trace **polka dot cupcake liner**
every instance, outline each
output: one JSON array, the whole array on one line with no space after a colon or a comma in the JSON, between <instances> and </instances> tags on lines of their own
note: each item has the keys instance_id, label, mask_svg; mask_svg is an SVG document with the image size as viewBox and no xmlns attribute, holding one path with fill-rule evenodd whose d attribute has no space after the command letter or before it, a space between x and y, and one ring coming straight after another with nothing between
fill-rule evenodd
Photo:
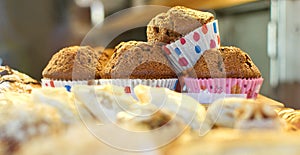
<instances>
[{"instance_id":1,"label":"polka dot cupcake liner","mask_svg":"<svg viewBox=\"0 0 300 155\"><path fill-rule=\"evenodd\" d=\"M257 96L259 92L263 82L263 78L252 78L248 79L240 78L217 78L201 79L189 78L185 78L184 80L188 93L201 93L203 92L217 94L244 94L246 98L251 98L255 99Z\"/></svg>"},{"instance_id":2,"label":"polka dot cupcake liner","mask_svg":"<svg viewBox=\"0 0 300 155\"><path fill-rule=\"evenodd\" d=\"M54 87L52 88L61 87L65 87L67 91L71 92L72 86L77 85L99 85L99 81L97 80L92 80L72 81L59 80L45 79L41 79L42 85L42 87Z\"/></svg>"},{"instance_id":3,"label":"polka dot cupcake liner","mask_svg":"<svg viewBox=\"0 0 300 155\"><path fill-rule=\"evenodd\" d=\"M126 93L133 93L134 87L138 85L144 85L154 87L160 87L167 88L171 90L175 90L178 83L178 79L174 79L176 78L172 79L99 79L99 84L103 85L108 84L124 87L125 94Z\"/></svg>"},{"instance_id":4,"label":"polka dot cupcake liner","mask_svg":"<svg viewBox=\"0 0 300 155\"><path fill-rule=\"evenodd\" d=\"M176 41L163 47L165 54L170 61L174 68L177 73L180 73L185 70L194 66L194 65L200 57L204 51L214 48L219 48L220 46L220 38L218 26L218 22L219 21L215 20L214 21L204 25L198 28Z\"/></svg>"}]
</instances>

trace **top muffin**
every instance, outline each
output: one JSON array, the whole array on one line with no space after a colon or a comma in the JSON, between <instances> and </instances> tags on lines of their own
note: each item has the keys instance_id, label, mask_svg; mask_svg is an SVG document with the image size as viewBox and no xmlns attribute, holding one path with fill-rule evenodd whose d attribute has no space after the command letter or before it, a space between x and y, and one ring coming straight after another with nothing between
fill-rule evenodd
<instances>
[{"instance_id":1,"label":"top muffin","mask_svg":"<svg viewBox=\"0 0 300 155\"><path fill-rule=\"evenodd\" d=\"M159 44L147 42L137 41L130 41L128 42L123 42L119 44L116 48L114 53L110 59L107 64L102 70L100 74L102 78L114 79L118 78L119 79L128 79L126 78L135 79L158 79L175 78L177 77L175 73L172 69L170 64L167 59L163 54L162 50L162 46Z\"/></svg>"},{"instance_id":2,"label":"top muffin","mask_svg":"<svg viewBox=\"0 0 300 155\"><path fill-rule=\"evenodd\" d=\"M97 70L99 54L92 48L88 46L74 46L70 47L64 48L55 54L53 56L43 71L42 74L44 78L59 80L86 80L91 79L100 78L100 75L98 70Z\"/></svg>"},{"instance_id":3,"label":"top muffin","mask_svg":"<svg viewBox=\"0 0 300 155\"><path fill-rule=\"evenodd\" d=\"M172 8L165 13L163 13L159 14L155 17L148 23L147 30L147 38L149 42L159 42L168 43L173 42L177 40L195 29L207 23L212 22L214 19L214 15L208 12L204 12L187 8L182 6L177 6Z\"/></svg>"}]
</instances>

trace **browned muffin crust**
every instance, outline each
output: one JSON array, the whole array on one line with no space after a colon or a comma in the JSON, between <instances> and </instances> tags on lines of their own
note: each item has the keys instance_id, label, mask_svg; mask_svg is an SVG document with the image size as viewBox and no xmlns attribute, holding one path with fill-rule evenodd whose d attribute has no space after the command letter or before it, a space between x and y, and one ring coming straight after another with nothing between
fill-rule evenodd
<instances>
[{"instance_id":1,"label":"browned muffin crust","mask_svg":"<svg viewBox=\"0 0 300 155\"><path fill-rule=\"evenodd\" d=\"M153 42L159 42L168 43L173 42L183 36L187 34L197 28L207 23L212 22L214 19L214 15L208 12L204 12L187 8L182 6L175 6L169 10L165 13L162 13L153 18L148 24L147 29L147 37L148 41Z\"/></svg>"},{"instance_id":2,"label":"browned muffin crust","mask_svg":"<svg viewBox=\"0 0 300 155\"><path fill-rule=\"evenodd\" d=\"M193 72L196 74L197 78L257 78L261 77L261 74L259 70L253 62L248 54L236 47L221 47L218 49L213 49L205 51L203 54L194 66L194 71L190 70L190 76Z\"/></svg>"},{"instance_id":3,"label":"browned muffin crust","mask_svg":"<svg viewBox=\"0 0 300 155\"><path fill-rule=\"evenodd\" d=\"M101 72L101 77L111 79L128 79L126 78L135 79L154 79L173 78L177 77L175 73L172 69L169 62L163 54L162 50L162 46L158 44L138 41L130 41L128 42L123 42L118 45L114 53L109 61L105 67Z\"/></svg>"},{"instance_id":4,"label":"browned muffin crust","mask_svg":"<svg viewBox=\"0 0 300 155\"><path fill-rule=\"evenodd\" d=\"M73 47L68 47L61 49L58 53L54 54L48 64L45 68L42 73L43 77L46 78L58 80L84 80L91 79L100 78L99 71L97 70L98 60L99 56L97 52L89 46L71 46Z\"/></svg>"}]
</instances>

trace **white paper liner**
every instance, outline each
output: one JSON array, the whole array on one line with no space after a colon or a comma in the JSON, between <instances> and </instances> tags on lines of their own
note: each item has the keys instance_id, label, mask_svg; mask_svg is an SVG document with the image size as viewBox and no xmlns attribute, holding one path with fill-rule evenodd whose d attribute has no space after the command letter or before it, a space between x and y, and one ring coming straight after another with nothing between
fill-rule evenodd
<instances>
[{"instance_id":1,"label":"white paper liner","mask_svg":"<svg viewBox=\"0 0 300 155\"><path fill-rule=\"evenodd\" d=\"M219 48L220 46L220 38L218 26L218 22L219 21L215 20L214 21L206 24L198 28L181 38L176 41L165 46L163 48L167 57L170 61L174 68L176 72L176 73L180 73L185 70L189 68L193 67L204 51L214 48Z\"/></svg>"},{"instance_id":2,"label":"white paper liner","mask_svg":"<svg viewBox=\"0 0 300 155\"><path fill-rule=\"evenodd\" d=\"M138 85L144 85L154 87L160 87L167 88L171 90L175 90L178 83L178 79L99 79L98 81L100 85L110 84L118 86L124 87L124 91L127 93L133 93L134 87Z\"/></svg>"},{"instance_id":3,"label":"white paper liner","mask_svg":"<svg viewBox=\"0 0 300 155\"><path fill-rule=\"evenodd\" d=\"M77 85L99 85L98 80L83 80L73 81L57 80L47 79L43 78L45 79L41 79L42 85L42 87L64 87L68 90L66 91L71 91L72 86Z\"/></svg>"}]
</instances>

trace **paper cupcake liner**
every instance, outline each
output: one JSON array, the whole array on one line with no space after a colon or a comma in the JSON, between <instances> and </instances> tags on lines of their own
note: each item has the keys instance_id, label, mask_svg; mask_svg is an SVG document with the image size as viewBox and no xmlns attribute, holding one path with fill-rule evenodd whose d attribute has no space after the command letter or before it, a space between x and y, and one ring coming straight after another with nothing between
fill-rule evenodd
<instances>
[{"instance_id":1,"label":"paper cupcake liner","mask_svg":"<svg viewBox=\"0 0 300 155\"><path fill-rule=\"evenodd\" d=\"M175 90L178 83L178 79L99 79L99 84L103 85L108 84L124 87L124 91L127 93L133 93L134 87L141 84L142 85L144 85L154 87L159 87L168 88L171 90Z\"/></svg>"},{"instance_id":2,"label":"paper cupcake liner","mask_svg":"<svg viewBox=\"0 0 300 155\"><path fill-rule=\"evenodd\" d=\"M41 79L42 85L42 87L64 87L68 90L66 91L71 91L72 86L77 85L97 85L99 84L98 80L89 80L73 81L57 80L45 79Z\"/></svg>"},{"instance_id":3,"label":"paper cupcake liner","mask_svg":"<svg viewBox=\"0 0 300 155\"><path fill-rule=\"evenodd\" d=\"M261 86L263 82L263 78L253 78L249 79L243 78L218 78L200 79L190 78L186 78L184 79L187 90L190 93L197 93L206 92L216 94L242 94L246 95L246 98L256 98L260 90Z\"/></svg>"},{"instance_id":4,"label":"paper cupcake liner","mask_svg":"<svg viewBox=\"0 0 300 155\"><path fill-rule=\"evenodd\" d=\"M176 73L180 73L185 70L189 68L193 67L204 51L214 48L219 48L220 46L220 39L218 27L218 22L219 21L215 20L214 21L204 25L194 30L178 40L163 47L163 49L165 52L167 57L173 66Z\"/></svg>"}]
</instances>

